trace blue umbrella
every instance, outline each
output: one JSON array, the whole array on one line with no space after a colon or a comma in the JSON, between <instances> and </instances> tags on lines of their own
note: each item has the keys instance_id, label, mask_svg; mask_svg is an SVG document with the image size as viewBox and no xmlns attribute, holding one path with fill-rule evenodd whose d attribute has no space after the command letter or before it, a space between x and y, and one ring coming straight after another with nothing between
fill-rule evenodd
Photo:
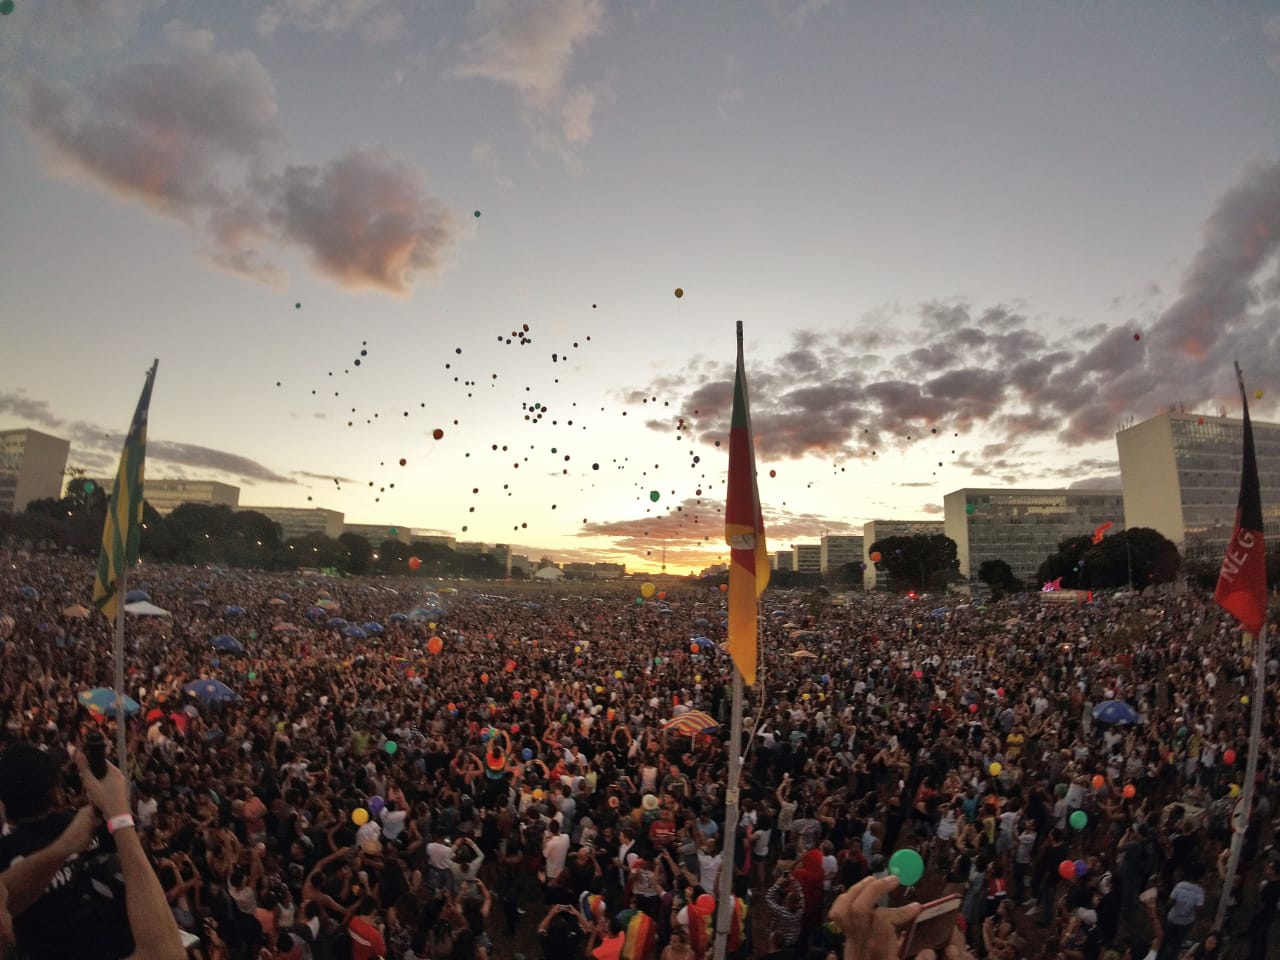
<instances>
[{"instance_id":1,"label":"blue umbrella","mask_svg":"<svg viewBox=\"0 0 1280 960\"><path fill-rule=\"evenodd\" d=\"M367 638L368 634L365 630L358 626L350 625L343 630L343 635L349 638L358 639Z\"/></svg>"},{"instance_id":2,"label":"blue umbrella","mask_svg":"<svg viewBox=\"0 0 1280 960\"><path fill-rule=\"evenodd\" d=\"M243 607L235 605L229 605L224 610L224 615L230 617L237 617L242 616L246 613Z\"/></svg>"},{"instance_id":3,"label":"blue umbrella","mask_svg":"<svg viewBox=\"0 0 1280 960\"><path fill-rule=\"evenodd\" d=\"M712 640L704 636L699 635L691 638L691 643L695 644L702 648L714 648L715 644Z\"/></svg>"},{"instance_id":4,"label":"blue umbrella","mask_svg":"<svg viewBox=\"0 0 1280 960\"><path fill-rule=\"evenodd\" d=\"M147 591L140 589L134 589L128 591L126 595L126 603L143 602L151 602L151 597Z\"/></svg>"},{"instance_id":5,"label":"blue umbrella","mask_svg":"<svg viewBox=\"0 0 1280 960\"><path fill-rule=\"evenodd\" d=\"M326 612L324 609L317 607L312 607L306 611L306 615L313 620L318 620L322 619L326 616Z\"/></svg>"},{"instance_id":6,"label":"blue umbrella","mask_svg":"<svg viewBox=\"0 0 1280 960\"><path fill-rule=\"evenodd\" d=\"M947 611L945 607L943 607L934 609L929 616L936 618L940 618L945 617Z\"/></svg>"},{"instance_id":7,"label":"blue umbrella","mask_svg":"<svg viewBox=\"0 0 1280 960\"><path fill-rule=\"evenodd\" d=\"M389 621L397 623L406 622L410 620L409 616L403 613L397 612L389 615Z\"/></svg>"},{"instance_id":8,"label":"blue umbrella","mask_svg":"<svg viewBox=\"0 0 1280 960\"><path fill-rule=\"evenodd\" d=\"M115 691L109 688L99 687L80 692L78 696L79 702L92 712L105 714L110 717L115 717ZM140 710L140 704L127 696L124 699L124 709L126 716L137 714Z\"/></svg>"},{"instance_id":9,"label":"blue umbrella","mask_svg":"<svg viewBox=\"0 0 1280 960\"><path fill-rule=\"evenodd\" d=\"M348 621L340 617L332 617L327 622L327 626L334 628L343 628L348 626Z\"/></svg>"},{"instance_id":10,"label":"blue umbrella","mask_svg":"<svg viewBox=\"0 0 1280 960\"><path fill-rule=\"evenodd\" d=\"M184 685L183 689L186 694L207 702L218 702L237 701L241 697L224 683L218 680L209 678L204 678L197 680L191 681Z\"/></svg>"},{"instance_id":11,"label":"blue umbrella","mask_svg":"<svg viewBox=\"0 0 1280 960\"><path fill-rule=\"evenodd\" d=\"M1138 712L1130 705L1122 700L1105 700L1092 708L1092 717L1100 723L1109 724L1137 724L1140 719Z\"/></svg>"},{"instance_id":12,"label":"blue umbrella","mask_svg":"<svg viewBox=\"0 0 1280 960\"><path fill-rule=\"evenodd\" d=\"M211 641L212 647L221 651L238 654L244 653L244 646L234 637L228 634L221 634L213 637Z\"/></svg>"},{"instance_id":13,"label":"blue umbrella","mask_svg":"<svg viewBox=\"0 0 1280 960\"><path fill-rule=\"evenodd\" d=\"M784 618L786 615L786 611L781 609L776 609L770 612L770 616L777 618Z\"/></svg>"},{"instance_id":14,"label":"blue umbrella","mask_svg":"<svg viewBox=\"0 0 1280 960\"><path fill-rule=\"evenodd\" d=\"M410 612L409 617L410 620L417 623L440 620L444 615L444 611L437 607L418 607Z\"/></svg>"},{"instance_id":15,"label":"blue umbrella","mask_svg":"<svg viewBox=\"0 0 1280 960\"><path fill-rule=\"evenodd\" d=\"M40 595L38 590L33 587L28 585L24 585L18 589L18 595L24 599L35 601L38 600Z\"/></svg>"},{"instance_id":16,"label":"blue umbrella","mask_svg":"<svg viewBox=\"0 0 1280 960\"><path fill-rule=\"evenodd\" d=\"M709 626L709 622L707 618L701 617L694 620L694 625L700 627L705 627Z\"/></svg>"},{"instance_id":17,"label":"blue umbrella","mask_svg":"<svg viewBox=\"0 0 1280 960\"><path fill-rule=\"evenodd\" d=\"M384 629L382 625L373 621L363 623L362 628L367 634L380 634L384 633Z\"/></svg>"}]
</instances>

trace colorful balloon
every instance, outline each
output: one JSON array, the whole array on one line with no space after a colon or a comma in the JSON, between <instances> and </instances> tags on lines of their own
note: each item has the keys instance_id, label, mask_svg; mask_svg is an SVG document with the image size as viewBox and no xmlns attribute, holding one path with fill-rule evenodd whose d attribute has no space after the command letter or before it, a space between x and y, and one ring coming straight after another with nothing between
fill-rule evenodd
<instances>
[{"instance_id":1,"label":"colorful balloon","mask_svg":"<svg viewBox=\"0 0 1280 960\"><path fill-rule=\"evenodd\" d=\"M415 571L420 568L422 563L421 559L416 556L411 556L408 561L408 568Z\"/></svg>"},{"instance_id":2,"label":"colorful balloon","mask_svg":"<svg viewBox=\"0 0 1280 960\"><path fill-rule=\"evenodd\" d=\"M1095 790L1103 788L1105 784L1105 778L1100 774L1095 774L1092 778L1091 782L1093 787Z\"/></svg>"},{"instance_id":3,"label":"colorful balloon","mask_svg":"<svg viewBox=\"0 0 1280 960\"><path fill-rule=\"evenodd\" d=\"M889 873L897 878L902 886L907 887L913 886L922 878L924 871L924 862L919 853L912 849L903 849L894 853L889 860Z\"/></svg>"},{"instance_id":4,"label":"colorful balloon","mask_svg":"<svg viewBox=\"0 0 1280 960\"><path fill-rule=\"evenodd\" d=\"M1123 787L1122 792L1123 797L1127 799L1135 798L1137 791L1136 785L1129 783Z\"/></svg>"},{"instance_id":5,"label":"colorful balloon","mask_svg":"<svg viewBox=\"0 0 1280 960\"><path fill-rule=\"evenodd\" d=\"M1063 879L1070 880L1075 878L1075 869L1073 861L1069 860L1064 860L1059 863L1058 870L1059 876Z\"/></svg>"},{"instance_id":6,"label":"colorful balloon","mask_svg":"<svg viewBox=\"0 0 1280 960\"><path fill-rule=\"evenodd\" d=\"M432 432L433 439L437 440L441 440L444 435L443 429L439 428L435 428Z\"/></svg>"},{"instance_id":7,"label":"colorful balloon","mask_svg":"<svg viewBox=\"0 0 1280 960\"><path fill-rule=\"evenodd\" d=\"M427 647L429 652L434 655L437 655L441 653L443 649L443 640L438 636L433 636L428 640Z\"/></svg>"},{"instance_id":8,"label":"colorful balloon","mask_svg":"<svg viewBox=\"0 0 1280 960\"><path fill-rule=\"evenodd\" d=\"M392 740L388 740L384 745L385 752L389 755L395 755L398 750L398 744Z\"/></svg>"},{"instance_id":9,"label":"colorful balloon","mask_svg":"<svg viewBox=\"0 0 1280 960\"><path fill-rule=\"evenodd\" d=\"M653 597L656 591L656 586L651 582L646 582L641 585L640 590L641 596L647 599Z\"/></svg>"},{"instance_id":10,"label":"colorful balloon","mask_svg":"<svg viewBox=\"0 0 1280 960\"><path fill-rule=\"evenodd\" d=\"M361 826L367 823L369 819L369 812L363 808L357 808L351 812L351 821L357 826Z\"/></svg>"},{"instance_id":11,"label":"colorful balloon","mask_svg":"<svg viewBox=\"0 0 1280 960\"><path fill-rule=\"evenodd\" d=\"M674 289L674 294L677 299L683 298L684 293L683 289L679 287Z\"/></svg>"},{"instance_id":12,"label":"colorful balloon","mask_svg":"<svg viewBox=\"0 0 1280 960\"><path fill-rule=\"evenodd\" d=\"M660 498L660 492L656 490L652 490L649 494L649 497L652 502L657 502Z\"/></svg>"},{"instance_id":13,"label":"colorful balloon","mask_svg":"<svg viewBox=\"0 0 1280 960\"><path fill-rule=\"evenodd\" d=\"M1088 872L1088 866L1086 862L1082 860L1076 860L1073 864L1073 873L1076 878L1083 878Z\"/></svg>"},{"instance_id":14,"label":"colorful balloon","mask_svg":"<svg viewBox=\"0 0 1280 960\"><path fill-rule=\"evenodd\" d=\"M870 560L874 563L878 563L882 560L882 555L879 551L875 551L870 554Z\"/></svg>"},{"instance_id":15,"label":"colorful balloon","mask_svg":"<svg viewBox=\"0 0 1280 960\"><path fill-rule=\"evenodd\" d=\"M989 766L989 771L992 776L998 777L1003 771L1002 763L993 761Z\"/></svg>"},{"instance_id":16,"label":"colorful balloon","mask_svg":"<svg viewBox=\"0 0 1280 960\"><path fill-rule=\"evenodd\" d=\"M1236 760L1236 752L1232 749L1226 749L1223 754L1223 760L1225 764L1229 766L1234 764Z\"/></svg>"},{"instance_id":17,"label":"colorful balloon","mask_svg":"<svg viewBox=\"0 0 1280 960\"><path fill-rule=\"evenodd\" d=\"M1076 830L1082 830L1088 825L1088 816L1086 812L1082 810L1074 810L1069 817L1069 822L1072 828Z\"/></svg>"}]
</instances>

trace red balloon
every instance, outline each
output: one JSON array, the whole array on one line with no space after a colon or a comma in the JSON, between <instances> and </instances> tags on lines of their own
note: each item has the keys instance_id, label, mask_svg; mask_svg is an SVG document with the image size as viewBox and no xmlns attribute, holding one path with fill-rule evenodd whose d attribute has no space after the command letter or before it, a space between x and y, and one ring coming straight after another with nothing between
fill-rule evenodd
<instances>
[{"instance_id":1,"label":"red balloon","mask_svg":"<svg viewBox=\"0 0 1280 960\"><path fill-rule=\"evenodd\" d=\"M879 551L875 551L870 554L870 560L874 563L879 563L883 557Z\"/></svg>"},{"instance_id":2,"label":"red balloon","mask_svg":"<svg viewBox=\"0 0 1280 960\"><path fill-rule=\"evenodd\" d=\"M1105 778L1100 774L1093 775L1092 782L1093 789L1101 789L1105 784Z\"/></svg>"},{"instance_id":3,"label":"red balloon","mask_svg":"<svg viewBox=\"0 0 1280 960\"><path fill-rule=\"evenodd\" d=\"M1063 879L1070 880L1075 878L1075 871L1074 862L1070 860L1065 860L1060 862L1058 869L1058 873Z\"/></svg>"},{"instance_id":4,"label":"red balloon","mask_svg":"<svg viewBox=\"0 0 1280 960\"><path fill-rule=\"evenodd\" d=\"M1234 764L1236 760L1236 752L1232 749L1227 749L1223 754L1223 760L1225 764L1229 766Z\"/></svg>"},{"instance_id":5,"label":"red balloon","mask_svg":"<svg viewBox=\"0 0 1280 960\"><path fill-rule=\"evenodd\" d=\"M436 655L442 652L443 646L442 639L438 636L432 636L428 641L427 647L431 654Z\"/></svg>"},{"instance_id":6,"label":"red balloon","mask_svg":"<svg viewBox=\"0 0 1280 960\"><path fill-rule=\"evenodd\" d=\"M433 439L438 440L442 439L444 435L443 429L439 428L435 428L432 433Z\"/></svg>"},{"instance_id":7,"label":"red balloon","mask_svg":"<svg viewBox=\"0 0 1280 960\"><path fill-rule=\"evenodd\" d=\"M978 705L975 703L971 703L969 706L969 712L975 714L978 712Z\"/></svg>"},{"instance_id":8,"label":"red balloon","mask_svg":"<svg viewBox=\"0 0 1280 960\"><path fill-rule=\"evenodd\" d=\"M1130 783L1123 786L1122 795L1127 799L1131 799L1136 796L1137 790L1135 784Z\"/></svg>"},{"instance_id":9,"label":"red balloon","mask_svg":"<svg viewBox=\"0 0 1280 960\"><path fill-rule=\"evenodd\" d=\"M414 556L409 558L408 565L411 570L418 570L421 566L422 561L418 557Z\"/></svg>"}]
</instances>

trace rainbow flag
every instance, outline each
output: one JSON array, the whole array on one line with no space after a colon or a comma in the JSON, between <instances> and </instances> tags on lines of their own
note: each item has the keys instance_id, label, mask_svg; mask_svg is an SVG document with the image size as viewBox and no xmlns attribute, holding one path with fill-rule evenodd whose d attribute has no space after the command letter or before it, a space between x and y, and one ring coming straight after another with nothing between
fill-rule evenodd
<instances>
[{"instance_id":1,"label":"rainbow flag","mask_svg":"<svg viewBox=\"0 0 1280 960\"><path fill-rule=\"evenodd\" d=\"M755 684L758 656L757 623L757 602L769 582L769 564L757 484L752 430L750 420L747 382L744 368L742 323L737 323L737 364L732 411L726 508L726 539L730 549L730 563L728 601L728 642L729 652L745 684Z\"/></svg>"},{"instance_id":2,"label":"rainbow flag","mask_svg":"<svg viewBox=\"0 0 1280 960\"><path fill-rule=\"evenodd\" d=\"M140 527L144 507L143 490L146 435L149 406L158 361L155 361L147 376L123 449L104 527L102 547L94 588L94 603L111 620L115 619L118 606L124 599L118 595L117 586L123 574L137 562L139 553Z\"/></svg>"},{"instance_id":3,"label":"rainbow flag","mask_svg":"<svg viewBox=\"0 0 1280 960\"><path fill-rule=\"evenodd\" d=\"M619 919L623 926L625 938L620 956L621 960L652 960L656 943L656 927L653 920L642 911L630 909L618 914Z\"/></svg>"}]
</instances>

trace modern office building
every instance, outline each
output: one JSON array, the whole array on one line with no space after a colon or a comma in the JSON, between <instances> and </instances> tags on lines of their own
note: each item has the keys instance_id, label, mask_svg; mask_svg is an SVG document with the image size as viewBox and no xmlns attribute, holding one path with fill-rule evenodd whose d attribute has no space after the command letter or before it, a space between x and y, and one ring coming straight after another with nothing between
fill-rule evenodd
<instances>
[{"instance_id":1,"label":"modern office building","mask_svg":"<svg viewBox=\"0 0 1280 960\"><path fill-rule=\"evenodd\" d=\"M43 499L57 499L61 498L70 445L68 441L31 429L19 429L0 431L0 511L12 513L22 512L31 501Z\"/></svg>"},{"instance_id":2,"label":"modern office building","mask_svg":"<svg viewBox=\"0 0 1280 960\"><path fill-rule=\"evenodd\" d=\"M837 572L847 564L861 562L863 552L863 537L859 535L825 535L821 538L820 549L820 568L822 573Z\"/></svg>"},{"instance_id":3,"label":"modern office building","mask_svg":"<svg viewBox=\"0 0 1280 960\"><path fill-rule=\"evenodd\" d=\"M1177 545L1185 558L1221 561L1233 529L1241 478L1243 437L1242 420L1169 411L1116 433L1122 479L1124 516L1126 526L1154 528ZM1280 543L1280 424L1252 422L1258 466L1266 543Z\"/></svg>"},{"instance_id":4,"label":"modern office building","mask_svg":"<svg viewBox=\"0 0 1280 960\"><path fill-rule=\"evenodd\" d=\"M795 544L794 549L796 573L817 574L822 572L821 554L823 549L820 544Z\"/></svg>"},{"instance_id":5,"label":"modern office building","mask_svg":"<svg viewBox=\"0 0 1280 960\"><path fill-rule=\"evenodd\" d=\"M1068 537L1091 533L1108 521L1113 525L1109 532L1114 534L1124 528L1124 499L1120 490L1070 489L964 488L944 496L944 533L956 543L961 575L970 580L976 579L982 562L1002 558L1020 580L1032 577L1046 558L1057 552L1059 543Z\"/></svg>"},{"instance_id":6,"label":"modern office building","mask_svg":"<svg viewBox=\"0 0 1280 960\"><path fill-rule=\"evenodd\" d=\"M498 543L494 545L491 554L494 557L505 576L510 576L512 568L512 557L510 545Z\"/></svg>"},{"instance_id":7,"label":"modern office building","mask_svg":"<svg viewBox=\"0 0 1280 960\"><path fill-rule=\"evenodd\" d=\"M410 544L410 533L408 527L397 524L363 524L343 523L343 533L351 533L365 538L372 546L377 547L387 540L395 540L404 544Z\"/></svg>"},{"instance_id":8,"label":"modern office building","mask_svg":"<svg viewBox=\"0 0 1280 960\"><path fill-rule=\"evenodd\" d=\"M320 533L334 540L344 532L344 516L342 512L319 508L298 508L263 506L243 506L240 510L257 512L266 516L280 526L282 541L286 542L312 534Z\"/></svg>"},{"instance_id":9,"label":"modern office building","mask_svg":"<svg viewBox=\"0 0 1280 960\"><path fill-rule=\"evenodd\" d=\"M896 536L928 536L945 533L943 521L909 520L872 520L863 525L863 551L861 562L866 565L863 573L865 590L883 589L888 587L889 577L887 572L872 562L870 558L871 548L877 541Z\"/></svg>"},{"instance_id":10,"label":"modern office building","mask_svg":"<svg viewBox=\"0 0 1280 960\"><path fill-rule=\"evenodd\" d=\"M457 541L455 537L448 536L416 530L411 530L412 543L424 543L433 546L437 546L446 548L450 550L456 550L457 545Z\"/></svg>"},{"instance_id":11,"label":"modern office building","mask_svg":"<svg viewBox=\"0 0 1280 960\"><path fill-rule=\"evenodd\" d=\"M771 555L772 561L772 569L779 571L794 571L796 567L794 550L780 550Z\"/></svg>"},{"instance_id":12,"label":"modern office building","mask_svg":"<svg viewBox=\"0 0 1280 960\"><path fill-rule=\"evenodd\" d=\"M233 511L238 509L240 487L215 481L155 478L144 476L144 500L161 515L166 516L183 503L194 503L212 506L223 505L230 507ZM114 487L114 476L95 481L106 494L111 495Z\"/></svg>"}]
</instances>

